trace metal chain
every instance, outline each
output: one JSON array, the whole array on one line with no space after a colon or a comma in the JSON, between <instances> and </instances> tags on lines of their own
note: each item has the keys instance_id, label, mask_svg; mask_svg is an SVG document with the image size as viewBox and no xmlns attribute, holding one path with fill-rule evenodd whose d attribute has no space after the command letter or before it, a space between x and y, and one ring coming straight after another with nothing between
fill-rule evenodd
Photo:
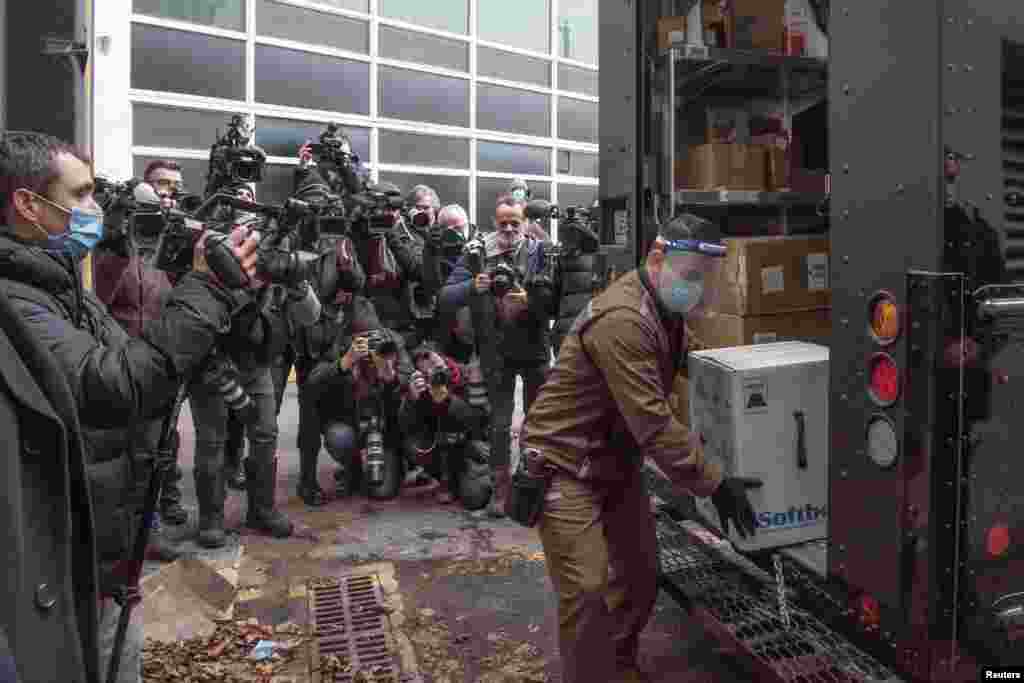
<instances>
[{"instance_id":1,"label":"metal chain","mask_svg":"<svg viewBox=\"0 0 1024 683\"><path fill-rule=\"evenodd\" d=\"M785 628L788 630L791 628L791 620L786 595L785 579L780 555L776 554L773 557L773 561L775 573L778 609Z\"/></svg>"}]
</instances>

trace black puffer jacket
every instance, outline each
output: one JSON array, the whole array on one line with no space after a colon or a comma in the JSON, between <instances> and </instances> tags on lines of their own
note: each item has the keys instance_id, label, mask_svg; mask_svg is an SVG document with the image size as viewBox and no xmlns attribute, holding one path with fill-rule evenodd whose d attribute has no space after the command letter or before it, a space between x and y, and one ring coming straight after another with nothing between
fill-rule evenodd
<instances>
[{"instance_id":1,"label":"black puffer jacket","mask_svg":"<svg viewBox=\"0 0 1024 683\"><path fill-rule=\"evenodd\" d=\"M77 264L64 257L55 256L11 238L5 229L0 230L0 286L31 330L54 355L67 380L76 403L85 438L90 482L93 492L100 561L105 567L128 553L131 510L141 500L131 484L139 473L132 473L131 430L139 422L163 417L173 402L179 383L190 375L207 356L219 332L228 330L234 298L203 275L189 274L172 291L161 316L147 323L140 338L131 338L93 294L83 290Z\"/></svg>"}]
</instances>

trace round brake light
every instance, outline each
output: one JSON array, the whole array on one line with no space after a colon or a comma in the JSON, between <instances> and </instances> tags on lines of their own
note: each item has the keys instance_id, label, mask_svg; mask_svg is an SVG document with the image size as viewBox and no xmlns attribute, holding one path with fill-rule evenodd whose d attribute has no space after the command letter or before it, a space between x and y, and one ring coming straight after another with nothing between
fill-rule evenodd
<instances>
[{"instance_id":1,"label":"round brake light","mask_svg":"<svg viewBox=\"0 0 1024 683\"><path fill-rule=\"evenodd\" d=\"M1005 524L997 524L989 529L987 536L987 551L991 557L1000 557L1005 554L1009 547L1011 541L1009 529Z\"/></svg>"},{"instance_id":2,"label":"round brake light","mask_svg":"<svg viewBox=\"0 0 1024 683\"><path fill-rule=\"evenodd\" d=\"M878 353L873 356L869 363L869 392L873 400L880 405L885 406L891 405L899 398L900 388L900 372L894 360L888 354Z\"/></svg>"},{"instance_id":3,"label":"round brake light","mask_svg":"<svg viewBox=\"0 0 1024 683\"><path fill-rule=\"evenodd\" d=\"M858 618L862 626L867 627L877 627L880 622L880 606L877 600L869 595L862 595L858 601Z\"/></svg>"},{"instance_id":4,"label":"round brake light","mask_svg":"<svg viewBox=\"0 0 1024 683\"><path fill-rule=\"evenodd\" d=\"M869 315L870 323L869 328L872 335L879 344L887 345L893 342L900 334L900 313L897 305L891 295L882 291L873 297L869 309Z\"/></svg>"}]
</instances>

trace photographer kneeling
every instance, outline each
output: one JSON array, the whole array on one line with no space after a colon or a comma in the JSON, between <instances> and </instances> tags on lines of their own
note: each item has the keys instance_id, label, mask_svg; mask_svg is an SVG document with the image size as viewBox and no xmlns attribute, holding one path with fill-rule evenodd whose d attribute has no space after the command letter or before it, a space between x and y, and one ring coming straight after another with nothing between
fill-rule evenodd
<instances>
[{"instance_id":1,"label":"photographer kneeling","mask_svg":"<svg viewBox=\"0 0 1024 683\"><path fill-rule=\"evenodd\" d=\"M35 335L49 348L68 381L85 435L100 566L101 622L99 640L102 671L106 670L120 610L111 597L137 578L140 568L129 555L133 520L140 510L142 495L133 486L132 432L139 422L167 416L182 383L188 380L207 358L220 332L228 328L236 301L224 282L254 282L257 243L235 230L229 241L203 239L197 244L192 272L184 276L169 294L160 317L147 321L139 337L132 338L81 283L81 261L103 237L104 218L93 197L94 181L87 156L72 146L45 134L10 132L0 137L0 206L4 224L0 229L0 287ZM138 618L131 619L119 681L139 681L142 634ZM234 264L234 272L218 269L214 275L207 263L207 251L213 264ZM69 598L55 595L47 610Z\"/></svg>"},{"instance_id":2,"label":"photographer kneeling","mask_svg":"<svg viewBox=\"0 0 1024 683\"><path fill-rule=\"evenodd\" d=\"M322 425L326 448L339 467L335 474L337 497L343 497L361 488L372 498L391 498L398 494L403 478L403 469L397 428L402 389L408 382L410 367L401 336L382 327L371 301L358 295L352 299L352 318L327 352L311 371L304 388L308 400L315 401Z\"/></svg>"},{"instance_id":3,"label":"photographer kneeling","mask_svg":"<svg viewBox=\"0 0 1024 683\"><path fill-rule=\"evenodd\" d=\"M503 517L510 476L509 470L511 430L517 376L521 377L525 388L524 411L528 411L544 381L550 355L549 320L552 293L550 288L533 286L545 269L543 243L524 233L527 224L524 202L507 194L497 201L494 232L486 235L482 243L472 242L439 295L441 311L451 312L468 303L473 314L473 326L484 372L488 380L488 397L491 408L491 464L495 474L495 489L489 513L494 517Z\"/></svg>"},{"instance_id":4,"label":"photographer kneeling","mask_svg":"<svg viewBox=\"0 0 1024 683\"><path fill-rule=\"evenodd\" d=\"M454 360L444 357L428 344L424 344L414 354L415 371L412 376L408 396L404 399L399 419L407 458L426 469L428 473L442 484L437 493L438 503L449 504L457 497L467 509L475 510L485 506L491 494L488 467L489 446L479 441L481 415L465 401L462 369Z\"/></svg>"}]
</instances>

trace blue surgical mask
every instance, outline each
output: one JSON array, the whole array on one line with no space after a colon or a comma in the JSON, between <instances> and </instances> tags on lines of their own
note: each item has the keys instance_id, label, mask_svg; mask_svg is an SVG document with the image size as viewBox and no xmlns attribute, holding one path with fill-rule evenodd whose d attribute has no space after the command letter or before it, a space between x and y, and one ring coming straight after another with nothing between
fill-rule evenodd
<instances>
[{"instance_id":1,"label":"blue surgical mask","mask_svg":"<svg viewBox=\"0 0 1024 683\"><path fill-rule=\"evenodd\" d=\"M70 215L66 231L54 236L36 223L35 227L47 235L47 246L43 248L48 252L64 254L76 260L81 260L102 240L104 231L104 213L100 211L94 212L75 207L70 210L46 198L36 194L39 199Z\"/></svg>"},{"instance_id":2,"label":"blue surgical mask","mask_svg":"<svg viewBox=\"0 0 1024 683\"><path fill-rule=\"evenodd\" d=\"M701 301L703 294L703 282L678 279L666 288L662 288L662 295L663 303L670 312L684 315L690 313Z\"/></svg>"},{"instance_id":3,"label":"blue surgical mask","mask_svg":"<svg viewBox=\"0 0 1024 683\"><path fill-rule=\"evenodd\" d=\"M526 194L527 194L526 190L521 188L516 188L518 189L513 190L511 194L516 200L521 201L526 201Z\"/></svg>"}]
</instances>

